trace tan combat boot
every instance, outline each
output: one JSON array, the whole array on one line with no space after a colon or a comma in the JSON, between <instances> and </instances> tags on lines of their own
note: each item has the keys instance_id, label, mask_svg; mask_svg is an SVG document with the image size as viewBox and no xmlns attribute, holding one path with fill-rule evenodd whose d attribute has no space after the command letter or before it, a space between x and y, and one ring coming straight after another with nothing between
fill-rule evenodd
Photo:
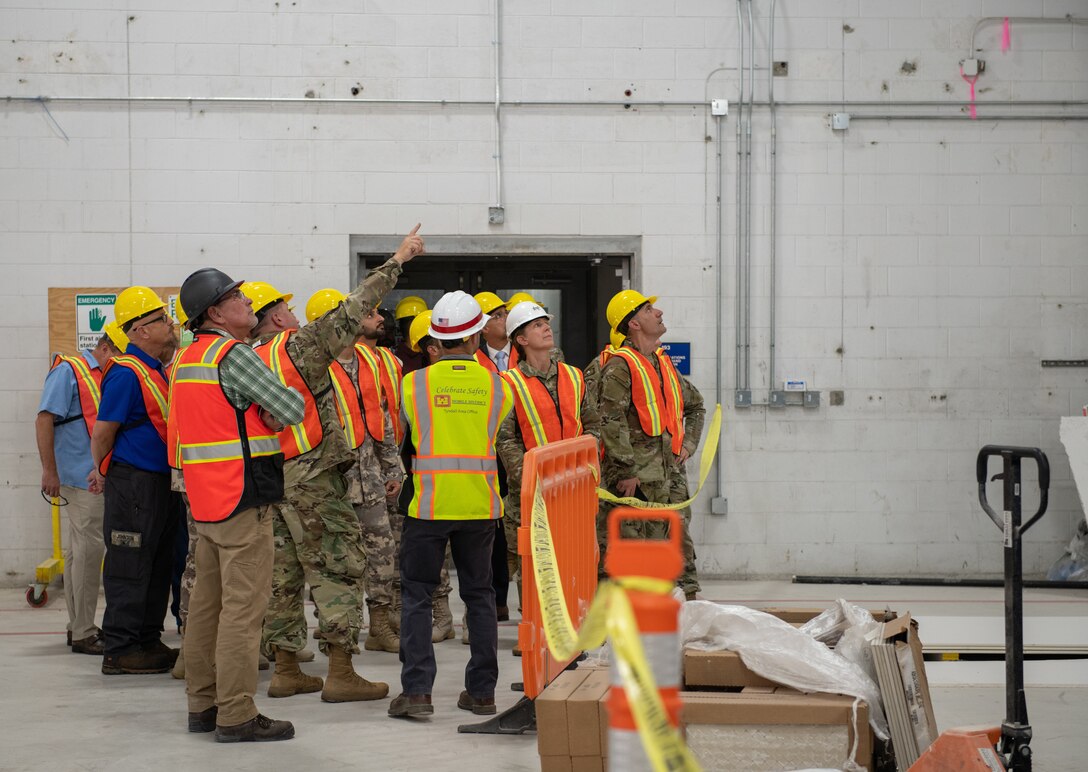
<instances>
[{"instance_id":1,"label":"tan combat boot","mask_svg":"<svg viewBox=\"0 0 1088 772\"><path fill-rule=\"evenodd\" d=\"M400 638L392 631L389 620L390 612L390 607L385 605L371 607L370 612L370 622L369 631L363 647L368 651L382 651L394 653L399 652Z\"/></svg>"},{"instance_id":2,"label":"tan combat boot","mask_svg":"<svg viewBox=\"0 0 1088 772\"><path fill-rule=\"evenodd\" d=\"M370 682L360 676L354 671L351 654L339 648L329 647L329 670L321 697L322 701L335 703L342 702L376 700L385 698L389 691L388 683Z\"/></svg>"},{"instance_id":3,"label":"tan combat boot","mask_svg":"<svg viewBox=\"0 0 1088 772\"><path fill-rule=\"evenodd\" d=\"M171 674L174 679L184 680L185 676L184 649L184 645L179 651L179 655L174 664Z\"/></svg>"},{"instance_id":4,"label":"tan combat boot","mask_svg":"<svg viewBox=\"0 0 1088 772\"><path fill-rule=\"evenodd\" d=\"M308 675L302 672L298 664L297 653L277 648L273 650L275 657L275 669L267 692L268 696L274 698L291 696L298 694L315 692L322 689L323 683L321 678Z\"/></svg>"},{"instance_id":5,"label":"tan combat boot","mask_svg":"<svg viewBox=\"0 0 1088 772\"><path fill-rule=\"evenodd\" d=\"M432 642L436 643L456 637L453 626L453 619L448 596L439 596L433 600L433 615Z\"/></svg>"}]
</instances>

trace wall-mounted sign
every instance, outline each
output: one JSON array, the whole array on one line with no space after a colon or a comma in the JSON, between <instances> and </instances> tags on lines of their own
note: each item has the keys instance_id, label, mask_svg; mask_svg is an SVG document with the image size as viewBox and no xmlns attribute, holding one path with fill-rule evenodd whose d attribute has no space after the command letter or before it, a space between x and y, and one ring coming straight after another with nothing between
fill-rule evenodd
<instances>
[{"instance_id":1,"label":"wall-mounted sign","mask_svg":"<svg viewBox=\"0 0 1088 772\"><path fill-rule=\"evenodd\" d=\"M690 376L691 359L691 346L690 342L662 342L661 347L670 357L674 366L681 375Z\"/></svg>"}]
</instances>

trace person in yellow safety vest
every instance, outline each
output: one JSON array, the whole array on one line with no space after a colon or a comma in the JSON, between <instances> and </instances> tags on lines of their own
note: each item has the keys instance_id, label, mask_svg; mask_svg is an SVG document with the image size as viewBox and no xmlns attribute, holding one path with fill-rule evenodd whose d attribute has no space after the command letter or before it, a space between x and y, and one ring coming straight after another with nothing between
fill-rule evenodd
<instances>
[{"instance_id":1,"label":"person in yellow safety vest","mask_svg":"<svg viewBox=\"0 0 1088 772\"><path fill-rule=\"evenodd\" d=\"M659 346L666 329L661 311L654 306L657 297L646 297L633 290L623 290L612 298L605 311L610 326L627 338L601 368L599 399L603 442L602 483L618 495L661 504L685 501L688 497L685 465L697 448L705 417L702 395L688 380L679 374L668 355ZM690 508L681 509L684 568L677 582L691 600L699 589L693 543L690 536ZM631 532L631 536L662 538L658 523L642 522L643 533ZM603 545L608 508L603 506L598 522L598 539Z\"/></svg>"},{"instance_id":2,"label":"person in yellow safety vest","mask_svg":"<svg viewBox=\"0 0 1088 772\"><path fill-rule=\"evenodd\" d=\"M92 485L104 486L105 502L103 529L106 551L102 577L106 603L102 626L104 641L103 674L167 672L173 665L178 653L160 640L168 602L177 520L169 506L170 482L166 448L167 385L161 359L176 343L173 321L166 313L164 301L149 287L131 286L118 295L114 309L115 319L130 341L125 353L109 361L103 376L101 401L91 440L91 451L95 466Z\"/></svg>"},{"instance_id":3,"label":"person in yellow safety vest","mask_svg":"<svg viewBox=\"0 0 1088 772\"><path fill-rule=\"evenodd\" d=\"M428 334L439 342L442 358L427 368L406 375L402 385L402 408L414 449L411 466L414 493L404 524L401 549L401 577L403 594L401 694L389 705L389 716L404 717L432 714L431 693L436 673L430 621L431 595L437 585L448 542L458 573L459 592L466 605L471 651L458 707L479 714L495 714L495 687L498 674L497 649L498 633L490 563L496 523L503 513L495 446L499 425L513 405L509 384L482 367L473 359L487 318L474 298L461 291L445 294L434 306Z\"/></svg>"},{"instance_id":4,"label":"person in yellow safety vest","mask_svg":"<svg viewBox=\"0 0 1088 772\"><path fill-rule=\"evenodd\" d=\"M193 578L199 571L200 581L192 584L184 627L185 673L188 702L188 730L192 733L214 733L217 743L288 740L295 735L291 722L261 716L255 703L261 627L270 592L273 549L271 504L283 498L283 458L277 432L282 425L300 422L304 409L302 395L282 384L245 342L256 320L250 300L238 290L242 283L211 267L192 273L181 286L179 312L197 333L190 344L182 349L172 371L170 415L168 425L169 454L175 469L180 469L190 495L190 524L196 540L191 556Z\"/></svg>"},{"instance_id":5,"label":"person in yellow safety vest","mask_svg":"<svg viewBox=\"0 0 1088 772\"><path fill-rule=\"evenodd\" d=\"M276 663L268 695L282 697L321 690L324 702L341 702L382 699L389 692L386 683L372 683L357 674L352 665L362 621L362 579L365 561L357 519L348 497L343 474L356 461L337 414L329 367L341 352L353 344L367 315L395 284L403 265L425 249L416 225L390 260L375 270L336 307L300 330L282 295L257 311L260 319L253 331L256 351L286 385L299 387L307 404L302 424L285 428L279 435L284 452L285 500L273 505L273 531L277 547L273 569L272 594L265 620L262 643ZM297 655L307 640L307 627L304 612L304 590L307 583L317 610L321 650L330 656L326 683L300 671Z\"/></svg>"},{"instance_id":6,"label":"person in yellow safety vest","mask_svg":"<svg viewBox=\"0 0 1088 772\"><path fill-rule=\"evenodd\" d=\"M554 338L550 323L552 318L539 304L525 301L514 306L507 319L508 334L520 357L518 364L502 375L512 388L514 408L501 425L497 445L499 456L507 472L509 492L504 501L504 525L507 547L506 557L510 576L516 578L520 597L521 590L520 561L517 551L517 531L521 523L522 473L525 453L535 447L589 433L600 441L600 423L595 402L590 401L582 371L553 357Z\"/></svg>"},{"instance_id":7,"label":"person in yellow safety vest","mask_svg":"<svg viewBox=\"0 0 1088 772\"><path fill-rule=\"evenodd\" d=\"M426 302L418 296L406 296L397 303L394 310L394 315L398 328L400 342L394 352L402 363L403 372L407 373L426 366L421 352L413 349L410 343L410 331L412 323L422 313L428 310Z\"/></svg>"},{"instance_id":8,"label":"person in yellow safety vest","mask_svg":"<svg viewBox=\"0 0 1088 772\"><path fill-rule=\"evenodd\" d=\"M46 376L35 422L35 433L42 468L41 491L46 498L59 497L66 517L68 534L64 550L64 590L68 616L67 641L74 653L101 655L103 651L100 629L94 624L100 584L100 566L104 549L102 526L104 512L101 491L89 489L88 477L92 470L90 439L100 403L102 371L111 357L121 353L110 334L116 323L110 322L93 348L84 349L76 356L56 355Z\"/></svg>"},{"instance_id":9,"label":"person in yellow safety vest","mask_svg":"<svg viewBox=\"0 0 1088 772\"><path fill-rule=\"evenodd\" d=\"M587 397L596 408L599 404L599 388L601 371L604 365L622 346L625 336L610 328L610 340L603 350L589 362L583 370L586 381Z\"/></svg>"},{"instance_id":10,"label":"person in yellow safety vest","mask_svg":"<svg viewBox=\"0 0 1088 772\"><path fill-rule=\"evenodd\" d=\"M387 497L395 497L399 492L404 475L397 443L382 386L382 370L385 366L379 354L358 342L354 346L344 350L330 368L339 416L350 446L356 450L356 461L345 473L349 497L359 522L366 563L364 587L371 622L363 648L369 651L399 652L399 637L390 629L389 620L393 599L394 543L387 506ZM336 289L323 289L314 294L307 303L307 318L311 323L340 304L346 297ZM370 340L372 345L384 331L384 320L376 307L365 318L358 341Z\"/></svg>"}]
</instances>

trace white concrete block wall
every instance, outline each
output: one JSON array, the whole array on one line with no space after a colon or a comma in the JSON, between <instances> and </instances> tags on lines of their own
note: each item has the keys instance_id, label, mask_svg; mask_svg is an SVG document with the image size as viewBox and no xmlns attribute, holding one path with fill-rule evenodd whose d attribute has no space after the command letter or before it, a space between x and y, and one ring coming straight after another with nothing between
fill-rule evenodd
<instances>
[{"instance_id":1,"label":"white concrete block wall","mask_svg":"<svg viewBox=\"0 0 1088 772\"><path fill-rule=\"evenodd\" d=\"M740 576L823 574L984 575L1000 571L998 535L975 502L974 455L988 441L1041 446L1052 460L1051 512L1031 533L1024 564L1039 573L1059 554L1081 512L1058 436L1058 420L1088 402L1086 371L1041 369L1041 358L1083 358L1088 344L1088 139L1083 122L856 121L845 134L827 126L834 100L961 102L968 94L957 70L978 17L1002 14L1061 16L1085 12L1080 0L778 0L775 59L789 61L789 77L774 79L777 100L829 103L779 109L777 155L777 376L803 376L824 392L818 411L733 409L736 121L738 34L734 4L712 0L504 0L503 91L508 100L602 100L731 101L723 127L726 318L723 359L726 518L708 514L715 477L696 505L693 530L704 572ZM487 226L487 206L494 202L493 122L487 105L59 103L4 103L0 115L0 362L0 583L24 583L49 549L48 511L40 501L32 421L47 360L46 291L50 285L177 284L193 269L208 264L288 288L300 296L349 281L349 235L397 234L422 220L425 233L642 236L641 288L661 295L672 340L693 340L693 378L711 403L715 398L715 124L703 107L508 107L503 113L506 226ZM352 98L492 100L492 1L418 2L331 0L279 6L251 0L77 4L61 0L8 0L0 10L0 90L6 96L143 96ZM1088 99L1088 26L1014 26L1012 51L999 53L1000 27L985 26L975 42L988 66L978 85L980 101ZM751 382L758 402L768 390L769 120L761 107L753 118ZM755 0L756 95L766 98L769 0ZM846 404L830 407L829 391L842 390Z\"/></svg>"}]
</instances>

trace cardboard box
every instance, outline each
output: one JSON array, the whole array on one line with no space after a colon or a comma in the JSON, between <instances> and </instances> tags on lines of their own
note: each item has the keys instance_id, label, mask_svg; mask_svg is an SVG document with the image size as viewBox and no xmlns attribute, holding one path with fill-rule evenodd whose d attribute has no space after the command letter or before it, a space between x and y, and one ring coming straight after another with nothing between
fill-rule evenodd
<instances>
[{"instance_id":1,"label":"cardboard box","mask_svg":"<svg viewBox=\"0 0 1088 772\"><path fill-rule=\"evenodd\" d=\"M572 758L569 756L549 756L541 755L541 772L573 772Z\"/></svg>"},{"instance_id":2,"label":"cardboard box","mask_svg":"<svg viewBox=\"0 0 1088 772\"><path fill-rule=\"evenodd\" d=\"M602 698L606 698L610 688L610 677L608 669L591 670L583 682L573 690L566 702L566 710L570 755L574 757L601 757L606 754L607 740L602 744L601 717L600 705ZM607 717L604 728L607 733Z\"/></svg>"},{"instance_id":3,"label":"cardboard box","mask_svg":"<svg viewBox=\"0 0 1088 772\"><path fill-rule=\"evenodd\" d=\"M600 756L576 756L571 758L572 766L572 772L605 772L606 768L606 760Z\"/></svg>"},{"instance_id":4,"label":"cardboard box","mask_svg":"<svg viewBox=\"0 0 1088 772\"><path fill-rule=\"evenodd\" d=\"M788 689L770 691L718 692L682 692L682 723L687 732L689 745L706 770L743 770L747 772L796 767L788 766L793 760L776 761L775 753L785 760L791 752L808 759L804 764L819 760L821 766L839 766L849 755L855 729L853 698L839 695L807 695ZM873 748L868 705L859 701L856 722L859 734L857 751L853 759L866 769L870 768ZM824 758L815 759L812 738L822 738ZM716 738L733 749L730 753L712 752Z\"/></svg>"},{"instance_id":5,"label":"cardboard box","mask_svg":"<svg viewBox=\"0 0 1088 772\"><path fill-rule=\"evenodd\" d=\"M538 696L535 702L539 752L543 762L543 757L569 757L571 753L568 717L567 712L567 702L575 690L582 684L592 671L588 669L576 669L562 672Z\"/></svg>"}]
</instances>

